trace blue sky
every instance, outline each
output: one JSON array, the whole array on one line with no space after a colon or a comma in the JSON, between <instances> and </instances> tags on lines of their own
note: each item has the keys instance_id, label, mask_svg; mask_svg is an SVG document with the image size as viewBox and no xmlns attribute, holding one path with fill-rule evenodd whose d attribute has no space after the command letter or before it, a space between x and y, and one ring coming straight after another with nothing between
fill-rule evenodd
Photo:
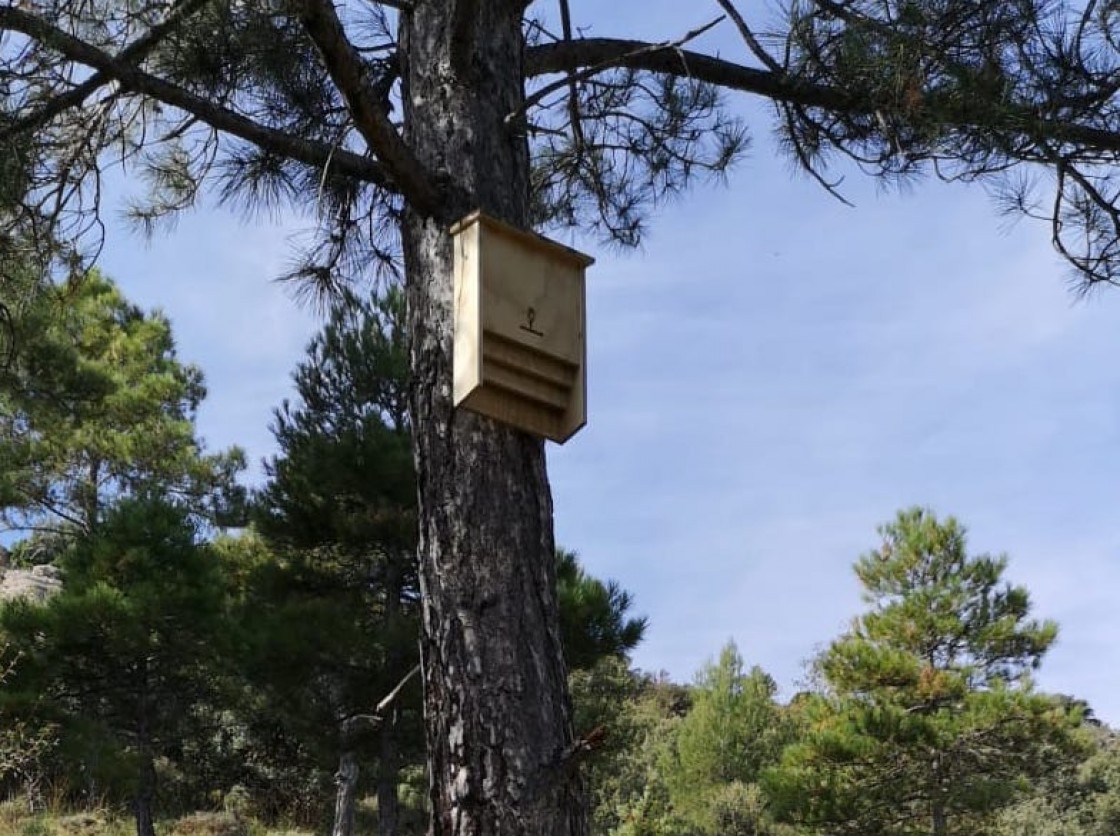
<instances>
[{"instance_id":1,"label":"blue sky","mask_svg":"<svg viewBox=\"0 0 1120 836\"><path fill-rule=\"evenodd\" d=\"M920 182L900 196L850 173L845 189L858 208L846 208L791 171L770 140L771 122L763 107L749 105L755 147L725 186L700 188L655 215L645 247L629 254L602 250L579 235L566 240L599 258L589 275L589 425L563 447L549 447L558 540L579 552L592 573L622 581L652 624L635 664L686 680L731 637L749 664L759 664L779 680L787 696L796 690L806 660L862 609L851 563L878 542L874 528L903 506L922 503L969 526L972 550L1009 553L1009 578L1031 589L1039 616L1058 620L1062 635L1039 676L1042 687L1087 698L1104 719L1120 725L1120 610L1112 600L1120 586L1120 363L1120 290L1078 301L1040 223L1008 225L981 189ZM298 224L291 219L247 224L223 210L203 207L148 244L119 224L112 226L103 264L136 302L165 309L174 322L182 356L204 368L211 393L201 414L201 430L213 447L240 443L255 462L272 451L269 411L290 392L289 374L317 323L270 280L284 268ZM587 34L669 38L709 19L704 8L674 2L620 3L609 20L586 0L573 6L578 23L594 24ZM705 43L736 59L743 54L726 24Z\"/></svg>"}]
</instances>

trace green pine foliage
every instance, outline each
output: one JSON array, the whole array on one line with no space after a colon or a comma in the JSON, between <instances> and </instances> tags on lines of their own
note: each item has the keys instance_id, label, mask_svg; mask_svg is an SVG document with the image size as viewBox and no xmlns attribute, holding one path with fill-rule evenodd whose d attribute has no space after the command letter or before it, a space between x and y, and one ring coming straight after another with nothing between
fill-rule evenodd
<instances>
[{"instance_id":1,"label":"green pine foliage","mask_svg":"<svg viewBox=\"0 0 1120 836\"><path fill-rule=\"evenodd\" d=\"M991 836L1112 836L1120 831L1120 740L1114 731L1096 728L1091 755L1072 772L1066 771L1034 783L1027 797L1002 812L991 830Z\"/></svg>"},{"instance_id":2,"label":"green pine foliage","mask_svg":"<svg viewBox=\"0 0 1120 836\"><path fill-rule=\"evenodd\" d=\"M267 551L269 559L255 559L245 576L240 616L246 642L244 671L266 713L255 709L246 716L251 736L290 782L300 774L326 787L343 756L356 758L362 788L377 791L382 808L397 808L401 769L424 756L418 685L412 681L382 716L373 717L376 704L393 691L417 663L418 606L416 492L407 411L407 357L403 327L403 296L394 288L363 302L352 298L335 307L293 375L298 399L275 410L273 429L281 453L265 464L268 480L252 504L255 534L239 547ZM275 770L257 785L277 782Z\"/></svg>"},{"instance_id":3,"label":"green pine foliage","mask_svg":"<svg viewBox=\"0 0 1120 836\"><path fill-rule=\"evenodd\" d=\"M229 677L225 577L214 550L202 540L215 523L228 522L243 498L234 478L243 465L240 450L208 454L198 439L193 419L205 391L200 370L177 360L169 322L159 313L145 313L127 301L111 281L95 273L67 287L40 282L29 271L0 286L0 297L12 315L11 352L0 376L0 523L23 536L11 550L14 563L54 563L62 572L63 590L40 607L17 600L0 608L0 622L19 659L15 674L0 692L0 703L9 727L23 726L29 741L48 731L54 744L50 756L11 778L35 796L34 785L47 775L58 797L131 797L141 831L152 814L156 762L172 766L185 756L185 740L205 737L200 712L216 703Z\"/></svg>"},{"instance_id":4,"label":"green pine foliage","mask_svg":"<svg viewBox=\"0 0 1120 836\"><path fill-rule=\"evenodd\" d=\"M653 677L629 670L623 659L608 657L589 670L576 671L571 679L578 731L598 730L603 740L588 760L586 772L591 793L592 833L619 836L793 836L793 829L774 822L768 799L757 782L761 770L777 760L793 726L776 700L773 680L757 667L745 672L743 661L733 644L727 645L717 661L704 666L693 686L676 685L662 677Z\"/></svg>"},{"instance_id":5,"label":"green pine foliage","mask_svg":"<svg viewBox=\"0 0 1120 836\"><path fill-rule=\"evenodd\" d=\"M324 329L310 343L306 356L293 375L298 402L285 402L274 412L273 432L282 453L265 464L269 479L254 504L254 526L272 542L297 548L318 547L329 542L358 553L387 549L410 554L416 549L415 480L409 432L407 350L403 328L404 298L398 290L392 289L364 303L352 299L334 308Z\"/></svg>"},{"instance_id":6,"label":"green pine foliage","mask_svg":"<svg viewBox=\"0 0 1120 836\"><path fill-rule=\"evenodd\" d=\"M590 669L603 658L623 657L641 643L648 625L648 618L628 616L633 604L632 596L614 580L603 582L587 574L578 561L578 556L573 552L557 548L556 567L560 615L561 637L569 670Z\"/></svg>"},{"instance_id":7,"label":"green pine foliage","mask_svg":"<svg viewBox=\"0 0 1120 836\"><path fill-rule=\"evenodd\" d=\"M689 708L689 690L662 677L651 677L630 669L624 657L610 656L601 659L591 668L574 670L570 678L577 732L586 739L598 741L587 757L583 769L590 795L592 833L625 836L684 836L694 832L683 818L674 811L662 765L673 744L678 727Z\"/></svg>"},{"instance_id":8,"label":"green pine foliage","mask_svg":"<svg viewBox=\"0 0 1120 836\"><path fill-rule=\"evenodd\" d=\"M758 790L751 787L764 768L776 762L788 737L788 725L776 700L777 686L773 679L757 666L745 672L743 659L734 643L730 641L722 650L718 661L706 665L699 674L692 695L692 708L679 726L671 756L665 767L674 807L705 833L720 834L734 817L730 811L736 797L753 799L751 805L757 807L755 819L760 826L765 817Z\"/></svg>"},{"instance_id":9,"label":"green pine foliage","mask_svg":"<svg viewBox=\"0 0 1120 836\"><path fill-rule=\"evenodd\" d=\"M213 550L200 539L198 526L188 509L157 497L128 498L107 509L96 532L79 537L62 558L64 588L41 606L20 600L0 608L0 630L21 660L3 694L3 706L25 711L60 728L59 780L71 783L70 789L130 795L138 820L150 819L155 798L155 766L157 759L176 760L196 707L217 699L225 641L225 587L220 564Z\"/></svg>"},{"instance_id":10,"label":"green pine foliage","mask_svg":"<svg viewBox=\"0 0 1120 836\"><path fill-rule=\"evenodd\" d=\"M1002 581L1007 558L967 555L965 530L952 518L940 522L931 511L916 508L901 512L893 522L880 528L884 543L855 564L870 610L855 620L851 630L823 651L815 666L824 691L808 696L799 707L804 737L786 750L781 765L766 774L766 784L780 811L790 820L835 834L977 834L1032 781L1065 767L1082 753L1083 741L1076 732L1081 716L1062 702L1035 692L1030 676L1058 634L1055 623L1031 619L1028 591Z\"/></svg>"},{"instance_id":11,"label":"green pine foliage","mask_svg":"<svg viewBox=\"0 0 1120 836\"><path fill-rule=\"evenodd\" d=\"M233 479L243 466L243 454L237 449L215 454L205 453L193 423L205 390L200 369L178 361L169 322L160 313L146 313L128 302L111 281L95 272L68 289L5 283L0 289L0 298L13 309L23 310L14 344L16 350L0 382L0 525L23 534L91 531L112 499L154 489L176 497L213 522L228 522L242 497Z\"/></svg>"}]
</instances>

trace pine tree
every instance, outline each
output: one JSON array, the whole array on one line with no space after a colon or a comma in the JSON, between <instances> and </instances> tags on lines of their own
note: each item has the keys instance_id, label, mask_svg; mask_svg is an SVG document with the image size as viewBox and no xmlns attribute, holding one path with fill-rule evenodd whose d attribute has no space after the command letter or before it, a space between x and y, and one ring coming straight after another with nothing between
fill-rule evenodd
<instances>
[{"instance_id":1,"label":"pine tree","mask_svg":"<svg viewBox=\"0 0 1120 836\"><path fill-rule=\"evenodd\" d=\"M259 563L249 582L244 616L253 638L248 666L260 685L269 689L272 708L291 720L309 749L333 747L343 776L335 834L349 834L354 789L363 759L375 759L381 833L396 833L398 771L424 748L415 723L414 687L405 692L383 716L369 718L372 705L395 688L417 664L416 498L407 413L408 374L402 294L391 289L364 303L352 298L335 308L294 373L297 399L276 410L274 429L281 453L266 464L269 479L254 501L254 525L276 557ZM605 583L585 573L574 552L556 551L562 641L570 668L586 670L605 657L625 655L640 643L647 621L629 615L633 598L614 581ZM375 720L373 758L363 754L362 718ZM324 737L322 726L333 725L337 733Z\"/></svg>"},{"instance_id":2,"label":"pine tree","mask_svg":"<svg viewBox=\"0 0 1120 836\"><path fill-rule=\"evenodd\" d=\"M718 832L715 801L733 784L746 786L756 782L763 769L777 761L789 730L775 699L777 687L773 679L758 667L744 672L744 662L734 643L730 641L723 649L717 662L707 664L697 677L692 706L677 731L674 749L666 764L667 778L674 806L705 832Z\"/></svg>"},{"instance_id":3,"label":"pine tree","mask_svg":"<svg viewBox=\"0 0 1120 836\"><path fill-rule=\"evenodd\" d=\"M374 706L406 679L417 664L416 500L407 411L407 355L404 340L402 295L393 289L364 303L351 299L336 307L293 374L298 400L276 409L273 429L281 452L266 464L268 481L254 501L254 525L275 552L278 561L260 566L253 579L245 616L254 638L251 667L258 683L270 689L272 705L290 719L313 751L329 740L338 769L339 794L333 835L350 836L361 762L374 761L381 834L397 834L399 769L423 750L410 691L374 717Z\"/></svg>"},{"instance_id":4,"label":"pine tree","mask_svg":"<svg viewBox=\"0 0 1120 836\"><path fill-rule=\"evenodd\" d=\"M13 322L13 351L0 379L0 521L24 537L13 546L14 561L56 563L63 572L63 591L39 606L20 601L3 608L3 627L23 659L3 702L16 722L58 723L60 760L89 782L108 781L117 766L128 774L140 833L150 833L155 797L153 760L178 753L195 705L216 689L225 591L217 558L201 541L201 530L228 520L244 499L234 479L244 460L240 450L207 454L197 436L194 419L205 391L200 370L177 360L169 322L160 313L146 313L127 302L113 283L95 273L64 289L27 272L0 288Z\"/></svg>"},{"instance_id":5,"label":"pine tree","mask_svg":"<svg viewBox=\"0 0 1120 836\"><path fill-rule=\"evenodd\" d=\"M633 603L632 596L615 581L603 582L587 574L578 562L578 556L573 552L558 548L556 555L561 634L566 660L570 670L587 670L593 667L602 659L610 657L623 657L641 644L649 620L644 617L630 617L629 612Z\"/></svg>"},{"instance_id":6,"label":"pine tree","mask_svg":"<svg viewBox=\"0 0 1120 836\"><path fill-rule=\"evenodd\" d=\"M116 497L138 494L154 486L187 502L192 511L214 522L224 522L240 503L241 494L233 479L243 465L243 454L237 449L214 454L204 452L193 421L205 391L200 370L177 360L169 321L159 313L147 314L128 302L111 281L95 273L67 292L55 287L6 286L0 294L13 310L23 309L15 346L19 349L0 381L0 524L25 535L92 532L105 507ZM39 294L29 304L19 301L26 293Z\"/></svg>"},{"instance_id":7,"label":"pine tree","mask_svg":"<svg viewBox=\"0 0 1120 836\"><path fill-rule=\"evenodd\" d=\"M839 834L933 834L977 834L998 810L1012 801L1026 780L1047 774L1081 751L1082 742L1075 730L1080 716L1061 701L1035 692L1030 676L1058 635L1054 622L1032 620L1028 591L1003 581L1008 558L967 554L965 530L953 517L941 522L929 511L914 507L880 529L883 545L860 558L855 567L870 611L856 619L850 632L833 642L814 663L825 691L805 698L799 707L806 730L803 739L786 750L781 765L767 774L767 783L780 808L792 820Z\"/></svg>"},{"instance_id":8,"label":"pine tree","mask_svg":"<svg viewBox=\"0 0 1120 836\"><path fill-rule=\"evenodd\" d=\"M193 204L209 184L227 201L254 212L289 204L315 217L317 234L292 276L329 295L356 278L404 267L410 353L410 418L417 471L425 694L435 832L443 834L586 832L578 775L562 757L574 741L558 625L552 510L542 442L452 405L452 224L477 208L518 227L573 224L629 246L640 241L648 211L708 174L717 177L743 154L748 132L725 104L725 90L773 99L782 135L795 162L834 193L824 165L838 153L886 181L928 172L950 179L983 180L1005 195L1010 209L1032 216L1038 203L1013 175L1045 167L1055 188L1046 201L1056 246L1088 285L1120 276L1120 190L1116 185L1116 17L1051 2L790 1L781 31L762 38L730 0L717 0L723 17L652 44L625 37L590 37L561 0L558 27L532 16L529 0L386 0L343 11L329 0L279 0L273 3L184 0L173 5L33 0L0 7L0 29L21 43L0 58L0 77L21 80L0 90L0 135L12 197L0 220L4 230L40 232L54 261L75 274L99 245L100 166L110 160L141 169L154 187L133 213L147 227ZM743 39L743 63L694 50L691 42L725 18Z\"/></svg>"},{"instance_id":9,"label":"pine tree","mask_svg":"<svg viewBox=\"0 0 1120 836\"><path fill-rule=\"evenodd\" d=\"M157 793L155 763L159 757L175 757L196 704L212 700L217 690L225 636L225 591L220 566L213 551L201 541L189 509L157 497L125 499L106 509L96 530L77 539L61 560L64 582L62 590L40 606L19 600L0 608L0 631L22 658L7 688L6 700L37 702L37 713L60 724L62 745L76 752L74 774L84 765L87 780L96 780L94 751L105 750L127 769L138 836L153 836Z\"/></svg>"}]
</instances>

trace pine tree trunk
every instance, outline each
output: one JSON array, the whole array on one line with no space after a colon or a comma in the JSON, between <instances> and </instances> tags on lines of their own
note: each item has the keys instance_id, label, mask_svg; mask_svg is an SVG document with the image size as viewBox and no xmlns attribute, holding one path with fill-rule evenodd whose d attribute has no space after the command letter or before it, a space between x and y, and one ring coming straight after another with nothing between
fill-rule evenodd
<instances>
[{"instance_id":1,"label":"pine tree trunk","mask_svg":"<svg viewBox=\"0 0 1120 836\"><path fill-rule=\"evenodd\" d=\"M934 776L931 806L931 836L948 836L948 823L944 801L945 778L942 767L942 758L940 754L935 754L932 771Z\"/></svg>"},{"instance_id":2,"label":"pine tree trunk","mask_svg":"<svg viewBox=\"0 0 1120 836\"><path fill-rule=\"evenodd\" d=\"M396 732L395 725L386 718L379 730L379 760L377 780L377 788L379 836L397 836L398 831L399 809L398 789L399 769L395 736Z\"/></svg>"},{"instance_id":3,"label":"pine tree trunk","mask_svg":"<svg viewBox=\"0 0 1120 836\"><path fill-rule=\"evenodd\" d=\"M339 766L335 778L337 789L333 824L331 836L353 836L357 785L359 774L359 768L356 753L351 750L345 750L340 754Z\"/></svg>"},{"instance_id":4,"label":"pine tree trunk","mask_svg":"<svg viewBox=\"0 0 1120 836\"><path fill-rule=\"evenodd\" d=\"M511 0L416 0L402 17L406 130L420 161L464 195L450 201L444 217L426 220L409 213L403 226L411 343L412 417L419 492L419 555L423 605L422 655L434 836L581 836L587 831L581 786L561 758L573 734L558 629L553 553L552 510L542 442L463 411L452 411L452 271L449 223L476 207L517 226L528 226L528 151L525 136L504 122L523 100L521 19L524 3ZM454 7L466 8L464 27L454 25Z\"/></svg>"},{"instance_id":5,"label":"pine tree trunk","mask_svg":"<svg viewBox=\"0 0 1120 836\"><path fill-rule=\"evenodd\" d=\"M399 761L395 704L386 709L378 730L378 765L376 781L378 812L379 836L397 836L399 816ZM392 675L389 681L399 681L405 662L400 637L401 602L404 592L403 576L404 560L400 555L394 555L388 562L385 581L385 612L383 630L388 639L385 667Z\"/></svg>"},{"instance_id":6,"label":"pine tree trunk","mask_svg":"<svg viewBox=\"0 0 1120 836\"><path fill-rule=\"evenodd\" d=\"M143 695L138 704L136 714L136 746L139 757L139 771L133 802L137 836L155 836L153 813L156 783L156 777L148 699L149 691L149 672L146 664L142 664L137 674L137 684Z\"/></svg>"},{"instance_id":7,"label":"pine tree trunk","mask_svg":"<svg viewBox=\"0 0 1120 836\"><path fill-rule=\"evenodd\" d=\"M932 811L932 836L945 836L948 832L948 824L944 809L940 802L935 802Z\"/></svg>"},{"instance_id":8,"label":"pine tree trunk","mask_svg":"<svg viewBox=\"0 0 1120 836\"><path fill-rule=\"evenodd\" d=\"M134 811L137 836L155 836L153 813L156 777L153 759L150 750L142 744L140 771L136 793L134 799Z\"/></svg>"}]
</instances>

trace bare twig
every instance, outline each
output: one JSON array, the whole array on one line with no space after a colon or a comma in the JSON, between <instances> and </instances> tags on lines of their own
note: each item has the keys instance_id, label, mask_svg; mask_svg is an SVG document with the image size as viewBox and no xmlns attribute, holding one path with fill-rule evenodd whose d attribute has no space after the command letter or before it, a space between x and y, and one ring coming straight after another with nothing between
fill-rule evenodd
<instances>
[{"instance_id":1,"label":"bare twig","mask_svg":"<svg viewBox=\"0 0 1120 836\"><path fill-rule=\"evenodd\" d=\"M854 209L854 204L838 191L843 178L833 181L828 181L818 169L811 156L801 139L797 134L795 126L795 113L799 108L795 105L786 103L782 105L783 116L785 120L790 143L798 162L803 170L813 179L829 194L841 203Z\"/></svg>"},{"instance_id":2,"label":"bare twig","mask_svg":"<svg viewBox=\"0 0 1120 836\"><path fill-rule=\"evenodd\" d=\"M411 669L402 679L375 707L371 714L360 714L347 716L341 723L341 732L344 737L352 735L360 726L375 727L384 721L384 713L395 701L408 682L420 672L420 665L418 664Z\"/></svg>"},{"instance_id":3,"label":"bare twig","mask_svg":"<svg viewBox=\"0 0 1120 836\"><path fill-rule=\"evenodd\" d=\"M576 148L582 150L586 144L579 107L579 87L574 71L570 69L568 73L569 93L568 110L572 133ZM573 40L573 33L570 9L568 0L559 0L559 5L563 39L569 41Z\"/></svg>"},{"instance_id":4,"label":"bare twig","mask_svg":"<svg viewBox=\"0 0 1120 836\"><path fill-rule=\"evenodd\" d=\"M391 692L376 705L375 713L381 715L396 699L407 683L420 672L420 666L418 663L408 672Z\"/></svg>"},{"instance_id":5,"label":"bare twig","mask_svg":"<svg viewBox=\"0 0 1120 836\"><path fill-rule=\"evenodd\" d=\"M534 781L530 782L527 793L530 798L559 783L570 781L585 758L592 753L601 748L609 736L606 726L599 725L586 734L574 740L556 755L553 760L541 768Z\"/></svg>"},{"instance_id":6,"label":"bare twig","mask_svg":"<svg viewBox=\"0 0 1120 836\"><path fill-rule=\"evenodd\" d=\"M779 62L764 49L731 0L717 0L717 2L736 26L741 36L750 50L767 68L776 73L784 73L784 69Z\"/></svg>"}]
</instances>

